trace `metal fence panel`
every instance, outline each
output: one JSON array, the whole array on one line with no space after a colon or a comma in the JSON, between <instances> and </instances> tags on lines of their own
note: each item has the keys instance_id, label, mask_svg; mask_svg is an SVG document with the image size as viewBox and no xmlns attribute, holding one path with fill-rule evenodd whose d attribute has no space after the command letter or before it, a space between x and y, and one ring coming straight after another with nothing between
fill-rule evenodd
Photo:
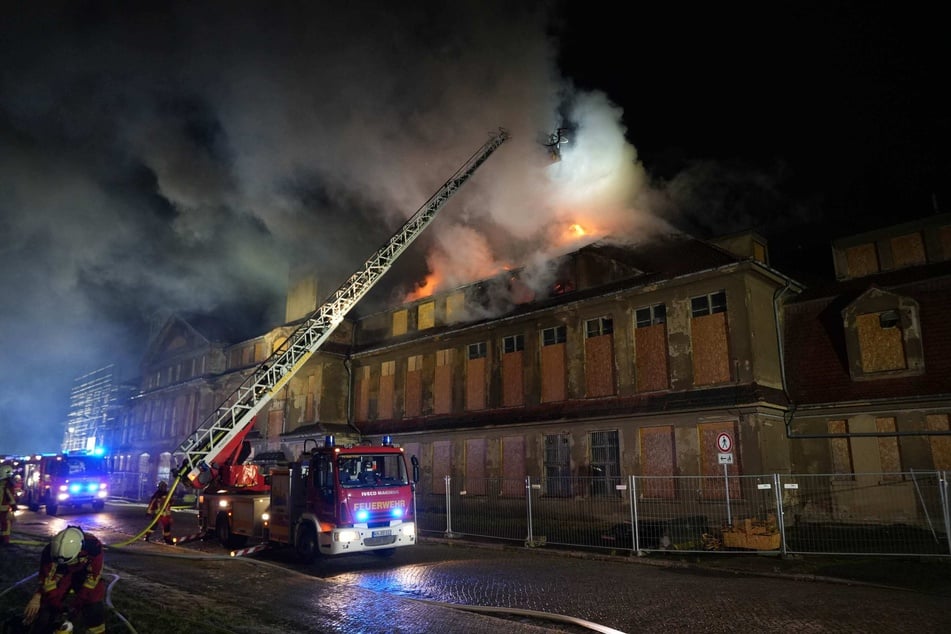
<instances>
[{"instance_id":1,"label":"metal fence panel","mask_svg":"<svg viewBox=\"0 0 951 634\"><path fill-rule=\"evenodd\" d=\"M786 548L788 552L840 554L918 554L925 555L948 554L948 530L945 519L945 505L942 500L941 486L942 478L938 472L909 472L905 473L877 473L794 475L780 476L783 492Z\"/></svg>"},{"instance_id":2,"label":"metal fence panel","mask_svg":"<svg viewBox=\"0 0 951 634\"><path fill-rule=\"evenodd\" d=\"M635 551L731 552L736 553L762 552L816 554L910 554L947 556L951 550L951 514L946 472L909 472L905 473L796 475L698 476L548 477L537 479L470 479L463 486L446 477L446 492L417 500L419 531L523 542L530 547L545 545Z\"/></svg>"}]
</instances>

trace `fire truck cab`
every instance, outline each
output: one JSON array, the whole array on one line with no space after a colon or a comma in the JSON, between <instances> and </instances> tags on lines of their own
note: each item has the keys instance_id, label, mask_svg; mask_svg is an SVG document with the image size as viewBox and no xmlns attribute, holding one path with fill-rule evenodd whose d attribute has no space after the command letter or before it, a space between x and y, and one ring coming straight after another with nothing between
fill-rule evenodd
<instances>
[{"instance_id":1,"label":"fire truck cab","mask_svg":"<svg viewBox=\"0 0 951 634\"><path fill-rule=\"evenodd\" d=\"M34 456L24 464L24 494L27 506L32 511L38 511L40 506L45 506L46 513L51 516L55 516L61 506L78 507L84 504L90 504L93 510L98 512L104 508L108 493L109 474L104 459L96 454L70 452L65 454Z\"/></svg>"},{"instance_id":2,"label":"fire truck cab","mask_svg":"<svg viewBox=\"0 0 951 634\"><path fill-rule=\"evenodd\" d=\"M391 444L388 436L382 446L366 444L337 446L329 436L324 445L305 452L299 461L271 469L268 491L253 491L230 487L208 490L199 496L198 517L200 529L208 535L214 535L227 548L242 548L249 537L274 544L292 545L301 561L310 562L320 555L366 552L388 557L399 547L416 544L416 528L414 488L419 478L418 461L413 457L411 471L407 468L403 450Z\"/></svg>"}]
</instances>

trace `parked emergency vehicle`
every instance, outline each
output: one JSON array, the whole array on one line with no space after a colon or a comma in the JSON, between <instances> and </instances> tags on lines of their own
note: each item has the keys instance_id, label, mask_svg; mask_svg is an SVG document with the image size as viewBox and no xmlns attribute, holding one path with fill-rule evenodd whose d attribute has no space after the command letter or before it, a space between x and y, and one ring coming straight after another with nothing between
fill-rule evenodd
<instances>
[{"instance_id":1,"label":"parked emergency vehicle","mask_svg":"<svg viewBox=\"0 0 951 634\"><path fill-rule=\"evenodd\" d=\"M60 508L64 506L77 508L88 503L94 511L102 511L108 496L109 474L103 457L92 453L78 452L35 456L24 461L23 488L26 506L32 511L37 511L43 505L48 515L55 516Z\"/></svg>"},{"instance_id":2,"label":"parked emergency vehicle","mask_svg":"<svg viewBox=\"0 0 951 634\"><path fill-rule=\"evenodd\" d=\"M349 445L337 446L329 436L322 444L308 440L300 457L285 467L272 468L266 478L256 464L243 462L249 432L257 415L318 350L356 304L390 268L395 261L429 225L447 201L509 136L501 128L379 249L358 269L210 414L173 454L183 457L172 491L180 481L202 491L199 497L199 524L205 532L216 535L227 547L241 547L250 536L270 542L291 545L302 559L311 560L318 554L334 555L361 551L387 555L397 547L416 544L414 487L419 475L418 462L414 456L411 478L402 450L386 439L376 447L359 440Z\"/></svg>"},{"instance_id":3,"label":"parked emergency vehicle","mask_svg":"<svg viewBox=\"0 0 951 634\"><path fill-rule=\"evenodd\" d=\"M418 479L418 463L414 456L412 472L408 472L402 448L396 447L386 437L384 445L362 444L336 447L333 437L327 437L322 445L304 451L300 460L271 470L268 485L255 484L256 467L250 465L234 468L241 472L237 479L246 478L244 486L206 489L199 497L198 516L200 530L216 536L221 543L230 548L243 548L249 537L275 544L292 545L301 560L309 563L318 555L370 552L383 556L391 555L397 547L411 545L416 541L413 489Z\"/></svg>"}]
</instances>

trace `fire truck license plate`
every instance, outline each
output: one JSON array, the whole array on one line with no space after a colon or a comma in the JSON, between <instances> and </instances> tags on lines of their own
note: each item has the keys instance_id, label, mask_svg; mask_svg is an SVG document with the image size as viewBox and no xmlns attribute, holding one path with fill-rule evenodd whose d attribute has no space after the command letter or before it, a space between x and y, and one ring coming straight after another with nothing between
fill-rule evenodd
<instances>
[{"instance_id":1,"label":"fire truck license plate","mask_svg":"<svg viewBox=\"0 0 951 634\"><path fill-rule=\"evenodd\" d=\"M378 530L372 531L372 537L378 537L389 536L391 535L391 531L390 529L386 529L384 530Z\"/></svg>"}]
</instances>

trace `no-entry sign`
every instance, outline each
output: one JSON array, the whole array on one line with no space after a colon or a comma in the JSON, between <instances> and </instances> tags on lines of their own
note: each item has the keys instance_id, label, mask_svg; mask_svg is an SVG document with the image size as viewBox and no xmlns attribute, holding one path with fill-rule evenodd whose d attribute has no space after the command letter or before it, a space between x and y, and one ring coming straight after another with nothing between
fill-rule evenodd
<instances>
[{"instance_id":1,"label":"no-entry sign","mask_svg":"<svg viewBox=\"0 0 951 634\"><path fill-rule=\"evenodd\" d=\"M718 450L723 453L728 453L732 452L733 446L733 439L731 434L723 432L719 434L716 441Z\"/></svg>"}]
</instances>

